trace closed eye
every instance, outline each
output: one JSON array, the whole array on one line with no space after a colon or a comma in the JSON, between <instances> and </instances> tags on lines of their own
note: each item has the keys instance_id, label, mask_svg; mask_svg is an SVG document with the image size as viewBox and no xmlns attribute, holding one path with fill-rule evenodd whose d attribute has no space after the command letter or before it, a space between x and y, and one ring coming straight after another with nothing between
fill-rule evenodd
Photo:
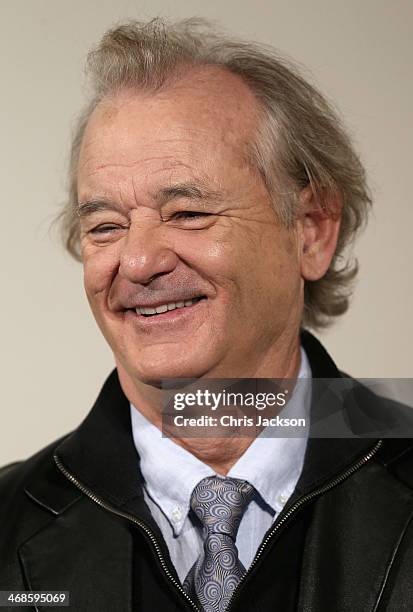
<instances>
[{"instance_id":1,"label":"closed eye","mask_svg":"<svg viewBox=\"0 0 413 612\"><path fill-rule=\"evenodd\" d=\"M212 214L207 212L199 211L180 211L173 214L167 219L165 220L176 219L189 219L187 220L210 216Z\"/></svg>"}]
</instances>

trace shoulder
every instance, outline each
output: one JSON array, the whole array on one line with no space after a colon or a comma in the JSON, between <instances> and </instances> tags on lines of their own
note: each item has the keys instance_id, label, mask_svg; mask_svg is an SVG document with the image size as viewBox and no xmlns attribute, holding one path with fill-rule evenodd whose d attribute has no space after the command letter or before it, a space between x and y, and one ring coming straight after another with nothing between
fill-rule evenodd
<instances>
[{"instance_id":1,"label":"shoulder","mask_svg":"<svg viewBox=\"0 0 413 612\"><path fill-rule=\"evenodd\" d=\"M413 408L407 405L382 396L375 393L373 389L348 376L344 375L351 385L343 405L344 417L352 432L357 436L364 438L378 438L382 439L382 445L375 458L385 469L390 477L396 478L408 487L413 490Z\"/></svg>"},{"instance_id":2,"label":"shoulder","mask_svg":"<svg viewBox=\"0 0 413 612\"><path fill-rule=\"evenodd\" d=\"M4 521L8 515L21 511L28 500L26 493L25 494L26 487L43 475L50 467L53 463L53 454L56 447L68 436L64 436L56 440L37 452L32 456L25 460L8 464L0 468L0 524Z\"/></svg>"},{"instance_id":3,"label":"shoulder","mask_svg":"<svg viewBox=\"0 0 413 612\"><path fill-rule=\"evenodd\" d=\"M376 461L381 464L392 477L395 478L410 489L413 490L413 438L407 438L403 439L399 438L397 439L384 439L382 446L376 457Z\"/></svg>"},{"instance_id":4,"label":"shoulder","mask_svg":"<svg viewBox=\"0 0 413 612\"><path fill-rule=\"evenodd\" d=\"M18 461L10 464L8 464L0 468L0 486L1 488L1 483L5 481L6 475L9 473L13 473L16 468L22 464L22 461Z\"/></svg>"},{"instance_id":5,"label":"shoulder","mask_svg":"<svg viewBox=\"0 0 413 612\"><path fill-rule=\"evenodd\" d=\"M413 439L413 408L407 405L380 395L375 392L375 380L362 382L347 376L342 376L343 383L334 380L333 385L337 385L338 393L341 385L343 386L343 402L342 406L343 416L353 433L358 437L382 438Z\"/></svg>"}]
</instances>

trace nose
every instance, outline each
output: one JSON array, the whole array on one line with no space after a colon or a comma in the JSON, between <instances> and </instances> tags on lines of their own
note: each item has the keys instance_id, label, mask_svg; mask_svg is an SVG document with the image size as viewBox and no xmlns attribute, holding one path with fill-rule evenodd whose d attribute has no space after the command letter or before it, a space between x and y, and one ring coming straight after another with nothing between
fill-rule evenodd
<instances>
[{"instance_id":1,"label":"nose","mask_svg":"<svg viewBox=\"0 0 413 612\"><path fill-rule=\"evenodd\" d=\"M147 284L155 277L172 272L178 263L178 257L167 240L166 229L158 214L153 211L134 211L129 230L120 255L119 274L126 279L134 283Z\"/></svg>"}]
</instances>

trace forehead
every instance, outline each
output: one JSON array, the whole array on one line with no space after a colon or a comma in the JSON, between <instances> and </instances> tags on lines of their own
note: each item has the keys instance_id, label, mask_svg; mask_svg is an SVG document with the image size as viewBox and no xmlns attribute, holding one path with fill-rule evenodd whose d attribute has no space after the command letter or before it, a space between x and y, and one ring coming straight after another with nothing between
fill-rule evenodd
<instances>
[{"instance_id":1,"label":"forehead","mask_svg":"<svg viewBox=\"0 0 413 612\"><path fill-rule=\"evenodd\" d=\"M195 164L222 163L230 158L245 158L246 149L256 130L260 114L260 107L254 95L240 77L218 67L204 67L189 70L186 75L155 93L151 92L125 89L101 101L94 110L87 124L81 147L79 166L79 179L92 177L95 173L105 168L126 168L141 164L152 165L162 157L162 164L186 163L185 159Z\"/></svg>"}]
</instances>

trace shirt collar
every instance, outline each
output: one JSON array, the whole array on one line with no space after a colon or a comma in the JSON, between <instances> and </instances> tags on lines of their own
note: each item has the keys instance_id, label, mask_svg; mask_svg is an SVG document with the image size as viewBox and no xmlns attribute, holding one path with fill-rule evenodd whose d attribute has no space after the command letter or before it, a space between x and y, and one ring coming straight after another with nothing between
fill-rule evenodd
<instances>
[{"instance_id":1,"label":"shirt collar","mask_svg":"<svg viewBox=\"0 0 413 612\"><path fill-rule=\"evenodd\" d=\"M131 403L131 418L133 439L140 458L140 468L145 481L145 488L149 496L160 508L170 523L175 535L179 536L189 512L191 495L195 486L204 478L215 474L214 470L169 438L162 436L162 432L150 422ZM307 427L300 437L283 438L272 436L270 428L266 428L252 443L228 473L228 477L239 478L251 483L265 502L275 513L280 511L292 493L302 469L308 434ZM292 411L295 417L308 417L311 400L311 370L305 351L301 348L301 363L298 379L308 379L308 384L297 385L291 398L287 405L288 411Z\"/></svg>"},{"instance_id":2,"label":"shirt collar","mask_svg":"<svg viewBox=\"0 0 413 612\"><path fill-rule=\"evenodd\" d=\"M163 437L161 431L144 417L135 407L131 404L131 414L133 438L140 457L140 468L145 481L145 488L149 496L160 508L170 523L175 535L179 535L189 511L191 494L194 488L202 479L215 473L210 467L202 462L193 455L167 437Z\"/></svg>"}]
</instances>

